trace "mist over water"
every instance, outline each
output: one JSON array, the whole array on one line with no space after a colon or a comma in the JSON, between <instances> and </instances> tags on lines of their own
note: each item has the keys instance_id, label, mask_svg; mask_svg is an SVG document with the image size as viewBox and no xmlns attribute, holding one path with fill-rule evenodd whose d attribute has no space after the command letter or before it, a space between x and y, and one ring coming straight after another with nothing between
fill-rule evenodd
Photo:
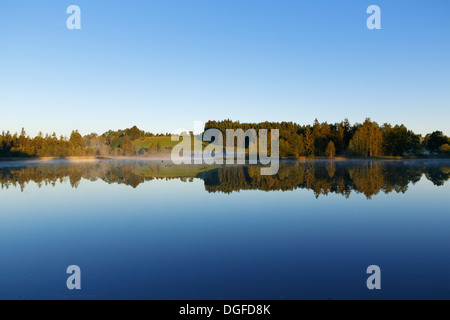
<instances>
[{"instance_id":1,"label":"mist over water","mask_svg":"<svg viewBox=\"0 0 450 320\"><path fill-rule=\"evenodd\" d=\"M261 176L259 166L218 166L196 165L176 166L167 160L118 160L21 162L0 164L0 256L0 298L42 299L47 298L73 299L134 298L163 299L386 299L450 298L450 214L448 206L450 162L445 160L358 161L282 161L277 176ZM72 264L81 266L83 290L77 292L67 291L65 269ZM366 267L376 264L382 269L382 291L368 291Z\"/></svg>"}]
</instances>

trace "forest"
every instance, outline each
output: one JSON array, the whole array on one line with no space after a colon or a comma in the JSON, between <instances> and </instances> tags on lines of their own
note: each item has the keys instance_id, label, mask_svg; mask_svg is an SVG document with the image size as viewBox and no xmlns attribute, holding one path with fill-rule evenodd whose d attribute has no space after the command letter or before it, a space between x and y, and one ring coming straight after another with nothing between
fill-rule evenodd
<instances>
[{"instance_id":1,"label":"forest","mask_svg":"<svg viewBox=\"0 0 450 320\"><path fill-rule=\"evenodd\" d=\"M207 121L205 129L214 128L218 129L225 135L226 129L241 129L245 131L249 129L278 129L280 134L280 157L285 158L294 158L305 157L309 158L320 157L333 158L337 156L353 158L354 157L370 158L430 155L435 156L450 156L450 139L440 131L436 131L425 136L418 135L403 125L395 125L385 124L381 126L367 118L364 123L351 125L348 120L333 124L321 123L316 119L313 125L301 125L291 122L276 123L272 122L257 123L240 123L229 120L221 121Z\"/></svg>"},{"instance_id":2,"label":"forest","mask_svg":"<svg viewBox=\"0 0 450 320\"><path fill-rule=\"evenodd\" d=\"M147 148L142 148L137 145L136 141L145 139L165 137L169 137L169 134L156 134L142 131L135 126L129 129L113 131L111 130L100 135L94 133L83 136L76 130L71 133L70 137L62 136L58 137L55 132L51 135L39 133L36 137L32 138L27 135L23 128L20 134L7 132L3 132L0 136L0 158L7 158L49 157L63 158L67 157L120 156L145 155L155 154L161 151L161 147L158 140L152 145Z\"/></svg>"},{"instance_id":3,"label":"forest","mask_svg":"<svg viewBox=\"0 0 450 320\"><path fill-rule=\"evenodd\" d=\"M219 121L208 121L205 125L205 130L212 128L218 129L225 135L227 129L241 129L245 131L249 129L278 129L280 133L280 157L285 158L346 157L353 158L357 157L366 158L417 156L450 157L450 138L446 136L440 131L436 131L425 136L418 135L404 125L378 124L367 118L364 123L350 124L348 120L333 124L321 123L317 120L311 125L301 125L291 122L240 123L229 120ZM48 157L62 158L67 157L82 157L149 156L164 152L170 152L173 146L167 143L171 139L169 134L156 134L143 131L135 126L128 129L115 131L111 130L100 135L93 133L83 136L76 130L71 133L70 137L45 134L40 133L35 137L31 138L23 128L20 134L3 131L0 137L0 159L17 158Z\"/></svg>"}]
</instances>

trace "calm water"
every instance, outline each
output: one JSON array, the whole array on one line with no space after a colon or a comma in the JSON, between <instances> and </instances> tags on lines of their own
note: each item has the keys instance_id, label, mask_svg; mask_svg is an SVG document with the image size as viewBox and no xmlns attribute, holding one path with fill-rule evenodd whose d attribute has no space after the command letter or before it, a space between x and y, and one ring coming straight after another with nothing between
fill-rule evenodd
<instances>
[{"instance_id":1,"label":"calm water","mask_svg":"<svg viewBox=\"0 0 450 320\"><path fill-rule=\"evenodd\" d=\"M78 163L62 162L38 163L0 163L0 299L101 299L105 298L190 299L408 299L428 298L450 299L450 162L439 161L367 162L283 162L277 176L269 177L260 176L258 167L235 166L231 167L176 166L160 161L110 161ZM366 268L371 265L379 265L382 272L382 291L369 291L366 286ZM82 271L82 291L69 291L66 287L68 265L79 265Z\"/></svg>"}]
</instances>

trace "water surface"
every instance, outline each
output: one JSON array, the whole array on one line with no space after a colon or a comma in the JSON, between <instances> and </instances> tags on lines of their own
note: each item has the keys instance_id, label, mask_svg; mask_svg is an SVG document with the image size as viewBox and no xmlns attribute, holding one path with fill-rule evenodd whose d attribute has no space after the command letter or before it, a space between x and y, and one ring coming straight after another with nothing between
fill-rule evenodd
<instances>
[{"instance_id":1,"label":"water surface","mask_svg":"<svg viewBox=\"0 0 450 320\"><path fill-rule=\"evenodd\" d=\"M450 162L433 160L413 161L332 161L282 162L277 176L260 176L260 168L253 166L175 166L167 161L106 160L82 162L61 161L26 163L0 163L0 298L7 299L105 299L353 299L450 299L450 225L449 194ZM371 265L379 265L382 271L382 291L369 291L366 286L366 268ZM79 265L82 270L82 291L69 291L66 287L68 265Z\"/></svg>"}]
</instances>

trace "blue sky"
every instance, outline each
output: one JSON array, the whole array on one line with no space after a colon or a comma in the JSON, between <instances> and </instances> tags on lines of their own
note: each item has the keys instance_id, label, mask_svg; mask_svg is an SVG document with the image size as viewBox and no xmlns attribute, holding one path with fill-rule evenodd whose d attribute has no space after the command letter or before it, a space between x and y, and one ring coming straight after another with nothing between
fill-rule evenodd
<instances>
[{"instance_id":1,"label":"blue sky","mask_svg":"<svg viewBox=\"0 0 450 320\"><path fill-rule=\"evenodd\" d=\"M145 0L116 1L48 0L39 1L1 0L0 8L0 130L19 131L23 126L31 136L40 131L67 135L75 128L84 134L134 126L153 132L170 132L179 127L192 129L195 120L220 120L229 118L243 122L278 121L292 121L303 124L319 121L337 122L347 118L353 123L369 117L378 122L403 123L418 133L440 130L450 136L450 0L421 1L347 0L343 1L259 0ZM73 3L81 7L82 30L68 30L66 26L66 8ZM373 4L380 5L382 12L382 30L368 30L366 8Z\"/></svg>"}]
</instances>

